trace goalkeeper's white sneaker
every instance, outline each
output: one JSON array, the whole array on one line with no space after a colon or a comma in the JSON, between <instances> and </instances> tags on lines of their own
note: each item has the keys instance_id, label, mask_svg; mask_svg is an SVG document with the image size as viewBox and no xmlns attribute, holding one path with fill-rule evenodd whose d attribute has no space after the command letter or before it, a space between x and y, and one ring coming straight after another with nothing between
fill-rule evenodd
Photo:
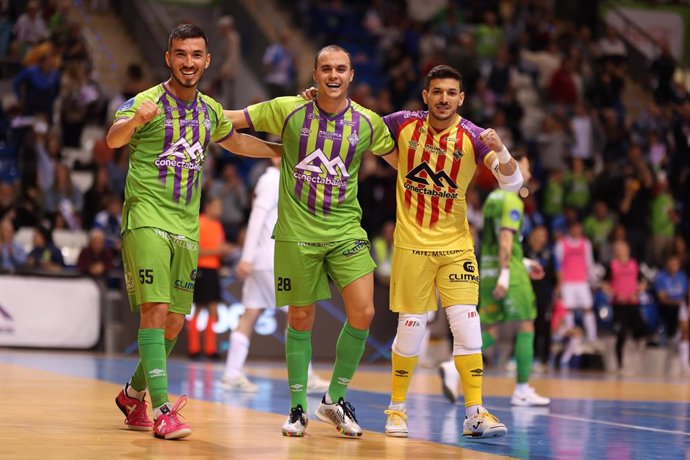
<instances>
[{"instance_id":1,"label":"goalkeeper's white sneaker","mask_svg":"<svg viewBox=\"0 0 690 460\"><path fill-rule=\"evenodd\" d=\"M521 389L516 388L511 398L511 404L514 406L545 406L549 405L551 401L549 397L544 397L536 393L535 389L530 386L526 386Z\"/></svg>"}]
</instances>

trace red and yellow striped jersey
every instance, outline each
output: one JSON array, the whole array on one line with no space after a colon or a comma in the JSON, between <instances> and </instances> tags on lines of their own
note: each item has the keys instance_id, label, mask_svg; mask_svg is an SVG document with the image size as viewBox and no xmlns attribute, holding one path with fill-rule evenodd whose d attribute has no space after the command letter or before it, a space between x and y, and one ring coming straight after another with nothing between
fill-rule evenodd
<instances>
[{"instance_id":1,"label":"red and yellow striped jersey","mask_svg":"<svg viewBox=\"0 0 690 460\"><path fill-rule=\"evenodd\" d=\"M397 199L395 245L406 249L446 250L473 249L473 243L466 217L466 190L474 175L478 162L487 160L490 149L478 139L483 129L457 115L457 123L439 133L430 125L427 111L401 111L385 116L384 120L396 142L398 151Z\"/></svg>"}]
</instances>

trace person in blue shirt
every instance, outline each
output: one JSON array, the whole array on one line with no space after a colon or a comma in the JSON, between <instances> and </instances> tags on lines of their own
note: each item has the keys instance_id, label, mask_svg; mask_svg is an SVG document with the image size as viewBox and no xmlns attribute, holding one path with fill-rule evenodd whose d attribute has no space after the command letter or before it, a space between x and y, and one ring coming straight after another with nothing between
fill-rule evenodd
<instances>
[{"instance_id":1,"label":"person in blue shirt","mask_svg":"<svg viewBox=\"0 0 690 460\"><path fill-rule=\"evenodd\" d=\"M33 237L33 248L29 254L27 260L27 266L33 269L57 272L62 271L65 266L64 260L61 251L54 243L52 237L52 230L42 226L36 226Z\"/></svg>"},{"instance_id":2,"label":"person in blue shirt","mask_svg":"<svg viewBox=\"0 0 690 460\"><path fill-rule=\"evenodd\" d=\"M679 355L682 373L690 373L690 336L688 324L688 307L687 303L688 293L688 275L681 268L680 258L676 255L671 255L666 260L665 269L660 271L655 280L655 289L659 307L659 317L665 327L666 335L670 340L674 340L679 327L680 327Z\"/></svg>"},{"instance_id":3,"label":"person in blue shirt","mask_svg":"<svg viewBox=\"0 0 690 460\"><path fill-rule=\"evenodd\" d=\"M26 263L27 255L24 249L18 242L14 241L14 228L10 219L7 218L0 220L0 271L14 271L21 267Z\"/></svg>"}]
</instances>

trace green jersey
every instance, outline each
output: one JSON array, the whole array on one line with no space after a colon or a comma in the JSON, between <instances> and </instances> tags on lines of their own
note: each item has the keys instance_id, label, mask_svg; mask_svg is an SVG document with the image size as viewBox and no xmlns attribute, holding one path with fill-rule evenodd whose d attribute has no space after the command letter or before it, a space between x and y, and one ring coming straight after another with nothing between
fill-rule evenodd
<instances>
[{"instance_id":1,"label":"green jersey","mask_svg":"<svg viewBox=\"0 0 690 460\"><path fill-rule=\"evenodd\" d=\"M133 117L141 104L148 99L159 106L161 114L136 130L129 143L130 150L129 167L126 181L123 214L122 231L144 227L154 227L198 241L199 225L200 188L206 149L210 141L220 142L233 135L234 130L230 121L224 117L221 105L213 99L199 92L194 100L188 103L175 97L162 83L139 94L122 104L115 116L115 120Z\"/></svg>"},{"instance_id":2,"label":"green jersey","mask_svg":"<svg viewBox=\"0 0 690 460\"><path fill-rule=\"evenodd\" d=\"M480 268L480 286L479 311L482 324L488 326L501 322L512 321L526 321L536 319L536 302L528 272L523 263L523 250L521 244L522 237L524 204L517 194L497 189L489 194L483 207L484 225L482 230ZM499 271L499 235L502 229L507 229L515 232L509 265L510 277L509 285L505 297L499 300L492 296L497 283Z\"/></svg>"},{"instance_id":3,"label":"green jersey","mask_svg":"<svg viewBox=\"0 0 690 460\"><path fill-rule=\"evenodd\" d=\"M511 256L510 269L522 267L523 251L521 244L522 236L524 204L516 193L496 189L489 194L482 208L484 222L481 236L480 269L480 275L490 277L497 277L499 265L498 257L499 251L499 234L502 229L507 229L515 232Z\"/></svg>"},{"instance_id":4,"label":"green jersey","mask_svg":"<svg viewBox=\"0 0 690 460\"><path fill-rule=\"evenodd\" d=\"M394 142L382 119L375 113L348 99L348 106L339 114L329 114L320 109L316 100L308 101L298 97L281 97L269 101L253 105L245 109L245 116L252 129L281 136L283 144L283 155L281 166L278 213L278 218L273 236L276 240L300 242L326 242L350 239L366 239L367 235L360 225L362 212L357 199L358 184L357 179L363 153L369 151L377 155L385 155L395 148Z\"/></svg>"}]
</instances>

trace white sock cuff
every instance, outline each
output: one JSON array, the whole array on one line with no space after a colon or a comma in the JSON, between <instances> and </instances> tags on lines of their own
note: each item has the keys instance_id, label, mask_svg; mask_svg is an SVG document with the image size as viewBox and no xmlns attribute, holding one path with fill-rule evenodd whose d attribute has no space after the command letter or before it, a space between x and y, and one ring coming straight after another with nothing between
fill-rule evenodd
<instances>
[{"instance_id":1,"label":"white sock cuff","mask_svg":"<svg viewBox=\"0 0 690 460\"><path fill-rule=\"evenodd\" d=\"M237 331L233 331L232 333L231 331L230 339L231 343L235 343L241 345L247 345L247 347L250 343L250 339L246 335L241 332Z\"/></svg>"}]
</instances>

